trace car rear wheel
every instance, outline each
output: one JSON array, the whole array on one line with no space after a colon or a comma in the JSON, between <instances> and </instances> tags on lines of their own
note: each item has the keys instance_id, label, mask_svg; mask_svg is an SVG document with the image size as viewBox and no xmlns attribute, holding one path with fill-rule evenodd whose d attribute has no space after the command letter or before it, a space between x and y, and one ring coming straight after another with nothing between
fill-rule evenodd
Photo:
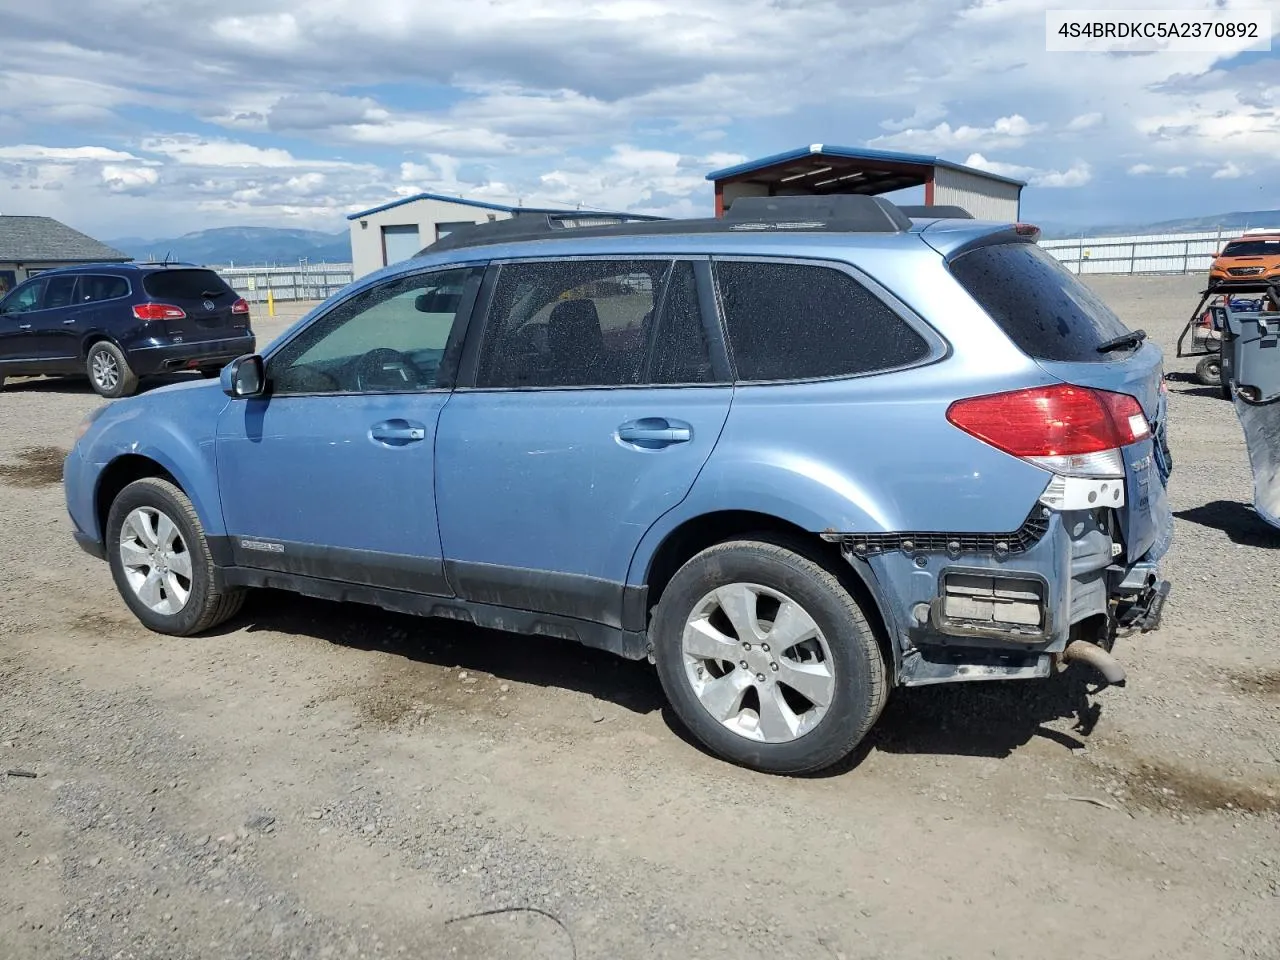
<instances>
[{"instance_id":1,"label":"car rear wheel","mask_svg":"<svg viewBox=\"0 0 1280 960\"><path fill-rule=\"evenodd\" d=\"M86 367L90 382L95 392L104 397L112 399L131 395L136 392L138 385L138 378L131 368L123 351L111 341L99 341L91 346L86 359Z\"/></svg>"},{"instance_id":2,"label":"car rear wheel","mask_svg":"<svg viewBox=\"0 0 1280 960\"><path fill-rule=\"evenodd\" d=\"M654 617L651 636L660 679L675 713L697 740L723 759L764 772L794 774L817 771L848 757L882 712L887 693L886 669L878 642L857 601L834 574L795 545L758 539L725 542L699 553L680 569L664 591Z\"/></svg>"},{"instance_id":3,"label":"car rear wheel","mask_svg":"<svg viewBox=\"0 0 1280 960\"><path fill-rule=\"evenodd\" d=\"M130 483L116 498L109 511L106 542L112 575L123 600L146 627L160 633L183 636L201 633L234 615L243 604L244 590L220 588L201 522L187 496L173 484L160 478L147 478Z\"/></svg>"}]
</instances>

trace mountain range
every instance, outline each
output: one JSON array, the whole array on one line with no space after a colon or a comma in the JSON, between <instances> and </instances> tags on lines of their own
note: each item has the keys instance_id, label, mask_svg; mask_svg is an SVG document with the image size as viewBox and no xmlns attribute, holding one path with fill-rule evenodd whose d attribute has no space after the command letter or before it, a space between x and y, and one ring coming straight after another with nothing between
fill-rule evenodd
<instances>
[{"instance_id":1,"label":"mountain range","mask_svg":"<svg viewBox=\"0 0 1280 960\"><path fill-rule=\"evenodd\" d=\"M351 257L348 232L330 233L302 229L241 226L209 229L169 239L125 237L106 242L140 261L169 259L219 266L295 265L304 258L311 263L350 263ZM1045 239L1212 231L1220 227L1228 233L1259 226L1280 227L1280 209L1236 212L1147 223L1078 226L1039 221Z\"/></svg>"},{"instance_id":2,"label":"mountain range","mask_svg":"<svg viewBox=\"0 0 1280 960\"><path fill-rule=\"evenodd\" d=\"M1081 226L1038 221L1044 239L1062 239L1082 236L1093 237L1188 233L1214 231L1221 228L1225 235L1255 227L1280 228L1280 210L1240 211L1138 224L1120 224Z\"/></svg>"},{"instance_id":3,"label":"mountain range","mask_svg":"<svg viewBox=\"0 0 1280 960\"><path fill-rule=\"evenodd\" d=\"M140 261L169 259L208 265L265 266L269 265L296 266L301 258L313 263L350 263L351 253L348 232L332 233L299 229L243 226L208 229L169 239L153 239L126 237L105 241L111 246Z\"/></svg>"}]
</instances>

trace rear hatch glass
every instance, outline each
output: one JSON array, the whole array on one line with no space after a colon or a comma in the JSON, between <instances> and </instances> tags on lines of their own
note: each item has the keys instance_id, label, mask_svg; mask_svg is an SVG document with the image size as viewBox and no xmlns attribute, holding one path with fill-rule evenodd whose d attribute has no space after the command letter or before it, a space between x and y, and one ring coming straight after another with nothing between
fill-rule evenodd
<instances>
[{"instance_id":1,"label":"rear hatch glass","mask_svg":"<svg viewBox=\"0 0 1280 960\"><path fill-rule=\"evenodd\" d=\"M1099 353L1098 346L1131 332L1098 295L1083 284L1044 249L1030 242L990 244L962 253L948 264L954 277L1024 353L1036 360L1083 362L1123 362L1126 352Z\"/></svg>"},{"instance_id":2,"label":"rear hatch glass","mask_svg":"<svg viewBox=\"0 0 1280 960\"><path fill-rule=\"evenodd\" d=\"M148 272L143 280L143 289L152 301L181 307L187 315L187 321L170 322L170 327L176 330L180 328L188 339L193 337L225 335L229 329L248 326L248 314L233 314L232 306L239 299L238 295L215 271L206 269L166 269Z\"/></svg>"},{"instance_id":3,"label":"rear hatch glass","mask_svg":"<svg viewBox=\"0 0 1280 960\"><path fill-rule=\"evenodd\" d=\"M1126 394L1137 398L1152 428L1151 437L1125 448L1127 504L1119 513L1129 561L1139 560L1157 541L1160 529L1169 521L1166 491L1166 407L1160 390L1163 379L1163 352L1151 342L1130 342L1103 352L1098 348L1132 332L1103 300L1041 247L1028 242L994 243L961 253L948 264L957 280L1022 351L1053 377L1068 383Z\"/></svg>"}]
</instances>

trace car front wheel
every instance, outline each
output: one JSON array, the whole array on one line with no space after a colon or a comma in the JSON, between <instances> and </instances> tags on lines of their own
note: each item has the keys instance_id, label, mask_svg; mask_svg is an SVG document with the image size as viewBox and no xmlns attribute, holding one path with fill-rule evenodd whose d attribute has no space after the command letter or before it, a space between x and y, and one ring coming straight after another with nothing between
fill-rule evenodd
<instances>
[{"instance_id":1,"label":"car front wheel","mask_svg":"<svg viewBox=\"0 0 1280 960\"><path fill-rule=\"evenodd\" d=\"M118 494L109 511L106 542L112 575L123 600L146 627L159 633L186 636L205 631L233 616L243 604L243 590L220 588L201 522L189 499L177 486L160 478L147 478L130 483Z\"/></svg>"},{"instance_id":2,"label":"car front wheel","mask_svg":"<svg viewBox=\"0 0 1280 960\"><path fill-rule=\"evenodd\" d=\"M712 752L732 762L765 772L788 774L815 772L848 757L881 713L887 694L886 669L879 645L857 601L833 572L806 554L798 544L741 539L720 544L698 554L676 573L659 600L651 633L659 675L673 710L690 732Z\"/></svg>"}]
</instances>

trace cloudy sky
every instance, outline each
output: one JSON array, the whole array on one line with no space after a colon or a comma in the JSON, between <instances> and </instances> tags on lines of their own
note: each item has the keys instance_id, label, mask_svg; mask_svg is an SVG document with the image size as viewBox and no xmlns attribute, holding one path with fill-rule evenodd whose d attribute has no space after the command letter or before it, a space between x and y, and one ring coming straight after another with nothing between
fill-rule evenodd
<instances>
[{"instance_id":1,"label":"cloudy sky","mask_svg":"<svg viewBox=\"0 0 1280 960\"><path fill-rule=\"evenodd\" d=\"M503 202L564 203L680 215L708 214L713 200L704 173L719 166L815 142L926 152L1026 179L1024 215L1049 222L1111 223L1280 207L1280 41L1271 53L1046 54L1044 9L1068 4L1020 0L309 0L0 0L0 213L46 213L103 237L165 237L205 227L250 224L342 230L346 213L424 190ZM1265 7L1280 29L1278 0L1127 0L1127 8Z\"/></svg>"}]
</instances>

